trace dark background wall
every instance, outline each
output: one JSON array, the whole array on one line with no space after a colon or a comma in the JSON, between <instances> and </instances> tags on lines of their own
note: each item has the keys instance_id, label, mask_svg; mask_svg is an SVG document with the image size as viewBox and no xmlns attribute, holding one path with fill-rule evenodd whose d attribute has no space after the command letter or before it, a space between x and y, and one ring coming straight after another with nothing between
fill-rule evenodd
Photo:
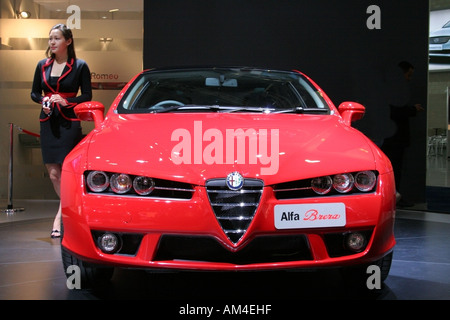
<instances>
[{"instance_id":1,"label":"dark background wall","mask_svg":"<svg viewBox=\"0 0 450 320\"><path fill-rule=\"evenodd\" d=\"M310 1L296 0L144 0L144 68L187 65L242 65L300 70L314 79L327 93L336 105L347 100L358 101L366 106L366 116L354 125L378 144L395 131L395 127L389 118L387 103L388 79L399 61L407 60L415 66L415 74L411 84L411 103L420 103L426 107L427 95L429 1L391 0L322 0ZM426 166L426 111L411 119L412 142L407 151L403 182L400 188L403 194L417 202L425 202ZM380 9L379 14L369 9L372 4Z\"/></svg>"}]
</instances>

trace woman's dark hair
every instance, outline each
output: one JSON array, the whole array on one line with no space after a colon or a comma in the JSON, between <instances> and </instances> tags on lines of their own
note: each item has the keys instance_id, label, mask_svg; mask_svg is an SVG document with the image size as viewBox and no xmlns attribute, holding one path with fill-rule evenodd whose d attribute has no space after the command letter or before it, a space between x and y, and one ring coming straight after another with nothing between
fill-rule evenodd
<instances>
[{"instance_id":1,"label":"woman's dark hair","mask_svg":"<svg viewBox=\"0 0 450 320\"><path fill-rule=\"evenodd\" d=\"M65 40L69 40L70 39L72 40L71 44L67 47L68 53L68 60L75 59L76 59L76 55L74 45L74 41L72 31L66 25L62 24L58 24L54 26L50 30L49 34L52 30L60 30ZM50 47L49 45L46 51L46 56L49 58L55 58L55 56L51 51Z\"/></svg>"}]
</instances>

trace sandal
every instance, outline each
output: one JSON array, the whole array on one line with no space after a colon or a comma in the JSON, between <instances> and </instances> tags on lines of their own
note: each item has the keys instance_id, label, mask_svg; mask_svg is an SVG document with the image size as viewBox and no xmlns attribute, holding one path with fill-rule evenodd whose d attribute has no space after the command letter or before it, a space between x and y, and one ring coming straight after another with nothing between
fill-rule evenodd
<instances>
[{"instance_id":1,"label":"sandal","mask_svg":"<svg viewBox=\"0 0 450 320\"><path fill-rule=\"evenodd\" d=\"M51 238L60 238L61 236L60 231L55 229L51 231Z\"/></svg>"}]
</instances>

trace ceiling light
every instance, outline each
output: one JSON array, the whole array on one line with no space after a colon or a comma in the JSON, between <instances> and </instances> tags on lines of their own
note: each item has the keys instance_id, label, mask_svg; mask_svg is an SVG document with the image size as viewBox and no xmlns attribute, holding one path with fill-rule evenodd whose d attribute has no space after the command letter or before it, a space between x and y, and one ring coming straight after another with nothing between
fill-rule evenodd
<instances>
[{"instance_id":1,"label":"ceiling light","mask_svg":"<svg viewBox=\"0 0 450 320\"><path fill-rule=\"evenodd\" d=\"M20 18L25 19L27 19L31 17L31 13L27 11L20 11L18 14Z\"/></svg>"}]
</instances>

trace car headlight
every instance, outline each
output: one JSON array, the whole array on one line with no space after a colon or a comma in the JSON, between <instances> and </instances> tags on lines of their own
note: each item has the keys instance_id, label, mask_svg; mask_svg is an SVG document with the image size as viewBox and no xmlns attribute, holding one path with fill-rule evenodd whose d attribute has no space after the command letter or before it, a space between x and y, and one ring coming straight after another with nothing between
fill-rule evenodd
<instances>
[{"instance_id":1,"label":"car headlight","mask_svg":"<svg viewBox=\"0 0 450 320\"><path fill-rule=\"evenodd\" d=\"M105 172L101 171L91 171L87 176L86 180L88 186L91 191L96 192L102 192L106 190L109 186L109 178L107 174Z\"/></svg>"},{"instance_id":2,"label":"car headlight","mask_svg":"<svg viewBox=\"0 0 450 320\"><path fill-rule=\"evenodd\" d=\"M354 183L354 178L352 174L338 174L333 177L333 185L334 189L340 193L346 193L353 189Z\"/></svg>"},{"instance_id":3,"label":"car headlight","mask_svg":"<svg viewBox=\"0 0 450 320\"><path fill-rule=\"evenodd\" d=\"M333 182L330 176L327 176L323 177L318 177L311 180L311 187L315 193L322 195L327 194L331 189L333 185Z\"/></svg>"},{"instance_id":4,"label":"car headlight","mask_svg":"<svg viewBox=\"0 0 450 320\"><path fill-rule=\"evenodd\" d=\"M147 195L151 193L154 189L155 187L155 183L153 179L147 177L141 176L137 176L133 181L133 187L137 194L142 195Z\"/></svg>"},{"instance_id":5,"label":"car headlight","mask_svg":"<svg viewBox=\"0 0 450 320\"><path fill-rule=\"evenodd\" d=\"M280 200L289 199L295 199L317 197L317 195L324 196L350 195L353 194L364 194L376 191L376 189L378 178L378 171L365 170L367 171L360 171L323 176L293 181L286 182L274 185L273 188L276 198Z\"/></svg>"},{"instance_id":6,"label":"car headlight","mask_svg":"<svg viewBox=\"0 0 450 320\"><path fill-rule=\"evenodd\" d=\"M115 193L119 194L123 194L127 192L131 189L132 185L132 180L130 176L126 174L118 174L116 173L111 176L110 182L111 188Z\"/></svg>"},{"instance_id":7,"label":"car headlight","mask_svg":"<svg viewBox=\"0 0 450 320\"><path fill-rule=\"evenodd\" d=\"M165 180L151 177L115 172L108 172L97 170L93 170L84 172L86 192L90 193L107 195L140 196L155 198L165 198L185 200L191 199L195 191L194 185L187 183L177 181Z\"/></svg>"},{"instance_id":8,"label":"car headlight","mask_svg":"<svg viewBox=\"0 0 450 320\"><path fill-rule=\"evenodd\" d=\"M450 37L448 36L442 36L440 37L431 37L429 40L429 44L442 44L446 43L450 41Z\"/></svg>"},{"instance_id":9,"label":"car headlight","mask_svg":"<svg viewBox=\"0 0 450 320\"><path fill-rule=\"evenodd\" d=\"M355 176L355 185L357 189L363 192L366 192L371 190L375 187L377 179L376 174L372 171L361 171L363 172L358 172Z\"/></svg>"}]
</instances>

